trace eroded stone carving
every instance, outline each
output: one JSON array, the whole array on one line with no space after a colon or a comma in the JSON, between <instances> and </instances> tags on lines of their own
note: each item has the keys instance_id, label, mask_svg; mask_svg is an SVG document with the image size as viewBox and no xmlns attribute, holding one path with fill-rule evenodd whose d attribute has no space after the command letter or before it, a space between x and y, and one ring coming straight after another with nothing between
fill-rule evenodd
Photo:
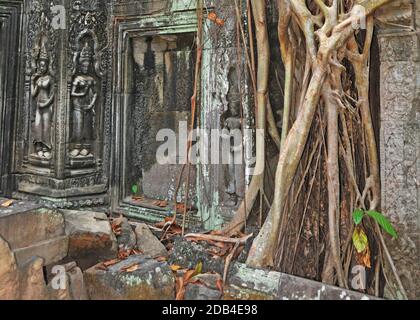
<instances>
[{"instance_id":1,"label":"eroded stone carving","mask_svg":"<svg viewBox=\"0 0 420 320\"><path fill-rule=\"evenodd\" d=\"M224 140L223 146L228 146L228 155L227 186L225 191L229 198L225 203L226 206L236 206L244 196L244 176L242 163L243 163L242 131L242 121L240 116L239 101L234 101L230 103L229 114L225 120L223 125L222 136Z\"/></svg>"},{"instance_id":2,"label":"eroded stone carving","mask_svg":"<svg viewBox=\"0 0 420 320\"><path fill-rule=\"evenodd\" d=\"M35 121L33 127L33 142L35 146L36 155L41 158L51 159L52 142L51 138L51 134L53 110L53 105L55 97L54 88L54 80L49 70L49 57L46 47L45 40L41 40L41 46L38 51L36 65L37 67L35 72L31 77L31 95L34 100L36 109L35 114Z\"/></svg>"},{"instance_id":3,"label":"eroded stone carving","mask_svg":"<svg viewBox=\"0 0 420 320\"><path fill-rule=\"evenodd\" d=\"M70 101L70 146L69 150L70 162L70 168L75 169L89 168L101 163L101 149L97 144L97 139L101 137L103 112L98 106L103 106L105 97L104 86L105 77L102 71L108 63L107 35L106 27L107 21L104 5L96 0L73 0L71 4L69 41L70 45L68 67L73 73L69 81Z\"/></svg>"},{"instance_id":4,"label":"eroded stone carving","mask_svg":"<svg viewBox=\"0 0 420 320\"><path fill-rule=\"evenodd\" d=\"M28 146L29 160L31 164L37 167L49 167L53 153L54 113L56 96L55 79L55 72L56 54L53 49L56 45L56 37L54 31L51 27L51 19L48 13L48 8L45 4L38 1L34 1L33 7L30 13L29 20L31 27L28 34L28 48L31 48L31 58L27 59L28 81L27 89L30 93L28 97L31 108L31 132L30 145Z\"/></svg>"},{"instance_id":5,"label":"eroded stone carving","mask_svg":"<svg viewBox=\"0 0 420 320\"><path fill-rule=\"evenodd\" d=\"M75 75L72 85L71 93L72 101L72 137L73 149L70 153L72 157L82 156L83 157L92 157L92 141L96 138L94 137L95 115L95 107L98 95L96 87L97 83L95 79L91 74L91 70L93 58L92 50L88 42L86 42L80 53L78 60L78 74Z\"/></svg>"}]
</instances>

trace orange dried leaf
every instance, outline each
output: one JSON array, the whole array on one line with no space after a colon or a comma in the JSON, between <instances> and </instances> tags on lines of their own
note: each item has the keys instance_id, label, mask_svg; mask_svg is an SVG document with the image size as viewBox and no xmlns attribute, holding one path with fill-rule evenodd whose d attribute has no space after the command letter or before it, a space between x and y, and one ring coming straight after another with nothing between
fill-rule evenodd
<instances>
[{"instance_id":1,"label":"orange dried leaf","mask_svg":"<svg viewBox=\"0 0 420 320\"><path fill-rule=\"evenodd\" d=\"M218 290L222 293L224 292L224 284L222 279L218 279L216 282L216 286Z\"/></svg>"},{"instance_id":2,"label":"orange dried leaf","mask_svg":"<svg viewBox=\"0 0 420 320\"><path fill-rule=\"evenodd\" d=\"M217 18L217 14L214 12L210 12L207 17L209 20L215 22Z\"/></svg>"},{"instance_id":3,"label":"orange dried leaf","mask_svg":"<svg viewBox=\"0 0 420 320\"><path fill-rule=\"evenodd\" d=\"M192 277L196 275L196 270L189 270L185 272L184 277L183 276L184 283L187 283Z\"/></svg>"},{"instance_id":4,"label":"orange dried leaf","mask_svg":"<svg viewBox=\"0 0 420 320\"><path fill-rule=\"evenodd\" d=\"M128 273L133 272L139 269L140 267L140 265L138 264L134 264L129 266L128 266L121 269L121 271L124 271Z\"/></svg>"},{"instance_id":5,"label":"orange dried leaf","mask_svg":"<svg viewBox=\"0 0 420 320\"><path fill-rule=\"evenodd\" d=\"M176 280L176 300L184 300L185 290L185 283L183 277L177 277Z\"/></svg>"},{"instance_id":6,"label":"orange dried leaf","mask_svg":"<svg viewBox=\"0 0 420 320\"><path fill-rule=\"evenodd\" d=\"M182 267L178 265L171 265L171 270L175 272L181 269Z\"/></svg>"},{"instance_id":7,"label":"orange dried leaf","mask_svg":"<svg viewBox=\"0 0 420 320\"><path fill-rule=\"evenodd\" d=\"M225 22L223 19L219 18L216 19L216 24L220 26L224 26Z\"/></svg>"},{"instance_id":8,"label":"orange dried leaf","mask_svg":"<svg viewBox=\"0 0 420 320\"><path fill-rule=\"evenodd\" d=\"M122 260L118 259L112 259L114 260L110 260L103 263L103 264L105 267L109 267L118 263Z\"/></svg>"}]
</instances>

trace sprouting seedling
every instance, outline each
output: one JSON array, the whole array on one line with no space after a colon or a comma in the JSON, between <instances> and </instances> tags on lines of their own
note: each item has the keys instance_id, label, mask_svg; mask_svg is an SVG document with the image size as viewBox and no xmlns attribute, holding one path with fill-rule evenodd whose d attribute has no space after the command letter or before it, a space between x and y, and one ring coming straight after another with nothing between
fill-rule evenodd
<instances>
[{"instance_id":1,"label":"sprouting seedling","mask_svg":"<svg viewBox=\"0 0 420 320\"><path fill-rule=\"evenodd\" d=\"M375 211L365 211L361 209L358 209L353 212L353 220L356 226L359 226L365 216L368 216L375 220L382 228L385 231L394 238L398 236L396 231L393 227L391 223L384 215L379 212Z\"/></svg>"},{"instance_id":2,"label":"sprouting seedling","mask_svg":"<svg viewBox=\"0 0 420 320\"><path fill-rule=\"evenodd\" d=\"M133 195L137 195L138 191L138 189L139 189L137 185L136 184L132 186L131 189Z\"/></svg>"}]
</instances>

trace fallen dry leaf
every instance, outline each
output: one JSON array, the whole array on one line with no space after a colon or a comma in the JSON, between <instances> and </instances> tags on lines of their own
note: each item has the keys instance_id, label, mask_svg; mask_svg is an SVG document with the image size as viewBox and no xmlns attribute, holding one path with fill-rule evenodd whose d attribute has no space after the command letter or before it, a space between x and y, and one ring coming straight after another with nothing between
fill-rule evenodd
<instances>
[{"instance_id":1,"label":"fallen dry leaf","mask_svg":"<svg viewBox=\"0 0 420 320\"><path fill-rule=\"evenodd\" d=\"M171 265L171 270L175 272L181 269L182 267L178 265Z\"/></svg>"},{"instance_id":2,"label":"fallen dry leaf","mask_svg":"<svg viewBox=\"0 0 420 320\"><path fill-rule=\"evenodd\" d=\"M108 268L109 267L114 265L122 261L119 259L114 259L112 260L108 260L110 261L103 262L103 265Z\"/></svg>"},{"instance_id":3,"label":"fallen dry leaf","mask_svg":"<svg viewBox=\"0 0 420 320\"><path fill-rule=\"evenodd\" d=\"M225 22L223 19L219 18L216 19L216 24L220 26L224 26Z\"/></svg>"},{"instance_id":4,"label":"fallen dry leaf","mask_svg":"<svg viewBox=\"0 0 420 320\"><path fill-rule=\"evenodd\" d=\"M363 266L369 269L371 269L371 259L370 250L368 246L363 252L359 253L356 250L356 260L358 264Z\"/></svg>"},{"instance_id":5,"label":"fallen dry leaf","mask_svg":"<svg viewBox=\"0 0 420 320\"><path fill-rule=\"evenodd\" d=\"M165 262L169 259L167 257L161 256L154 259L157 260L159 262Z\"/></svg>"},{"instance_id":6,"label":"fallen dry leaf","mask_svg":"<svg viewBox=\"0 0 420 320\"><path fill-rule=\"evenodd\" d=\"M163 208L166 208L168 206L168 202L163 200L157 200L153 202L153 205Z\"/></svg>"},{"instance_id":7,"label":"fallen dry leaf","mask_svg":"<svg viewBox=\"0 0 420 320\"><path fill-rule=\"evenodd\" d=\"M196 270L189 270L187 271L186 271L183 278L184 282L184 283L188 283L191 278L196 275Z\"/></svg>"},{"instance_id":8,"label":"fallen dry leaf","mask_svg":"<svg viewBox=\"0 0 420 320\"><path fill-rule=\"evenodd\" d=\"M216 286L221 293L225 292L224 291L224 284L222 279L218 279L216 282Z\"/></svg>"},{"instance_id":9,"label":"fallen dry leaf","mask_svg":"<svg viewBox=\"0 0 420 320\"><path fill-rule=\"evenodd\" d=\"M14 200L6 200L5 202L1 203L1 207L7 208L11 206L12 204L13 206Z\"/></svg>"},{"instance_id":10,"label":"fallen dry leaf","mask_svg":"<svg viewBox=\"0 0 420 320\"><path fill-rule=\"evenodd\" d=\"M133 249L120 249L118 255L118 259L124 260L133 255L137 255L141 253L140 251Z\"/></svg>"},{"instance_id":11,"label":"fallen dry leaf","mask_svg":"<svg viewBox=\"0 0 420 320\"><path fill-rule=\"evenodd\" d=\"M215 22L217 18L217 14L214 12L210 12L207 17L209 20Z\"/></svg>"},{"instance_id":12,"label":"fallen dry leaf","mask_svg":"<svg viewBox=\"0 0 420 320\"><path fill-rule=\"evenodd\" d=\"M185 292L186 291L185 284L183 277L177 277L176 280L176 300L184 300Z\"/></svg>"},{"instance_id":13,"label":"fallen dry leaf","mask_svg":"<svg viewBox=\"0 0 420 320\"><path fill-rule=\"evenodd\" d=\"M109 270L108 269L103 263L100 264L95 267L95 269L105 271Z\"/></svg>"},{"instance_id":14,"label":"fallen dry leaf","mask_svg":"<svg viewBox=\"0 0 420 320\"><path fill-rule=\"evenodd\" d=\"M121 271L123 271L129 273L139 270L140 266L139 264L134 264L129 266L128 266L121 269Z\"/></svg>"}]
</instances>

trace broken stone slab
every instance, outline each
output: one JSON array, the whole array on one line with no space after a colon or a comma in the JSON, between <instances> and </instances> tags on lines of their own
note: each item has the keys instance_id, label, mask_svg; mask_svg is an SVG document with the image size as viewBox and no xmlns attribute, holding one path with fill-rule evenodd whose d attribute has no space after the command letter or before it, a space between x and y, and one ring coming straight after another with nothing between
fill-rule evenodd
<instances>
[{"instance_id":1,"label":"broken stone slab","mask_svg":"<svg viewBox=\"0 0 420 320\"><path fill-rule=\"evenodd\" d=\"M9 244L13 250L30 246L35 243L44 241L50 239L60 237L65 235L64 226L64 220L62 214L56 210L50 209L42 208L30 202L16 201L12 207L0 209L0 233L2 236Z\"/></svg>"},{"instance_id":2,"label":"broken stone slab","mask_svg":"<svg viewBox=\"0 0 420 320\"><path fill-rule=\"evenodd\" d=\"M8 243L0 236L0 300L44 300L48 299L48 294L44 278L43 269L44 263L42 258L37 257L33 257L23 265L18 265L16 261L15 256Z\"/></svg>"},{"instance_id":3,"label":"broken stone slab","mask_svg":"<svg viewBox=\"0 0 420 320\"><path fill-rule=\"evenodd\" d=\"M344 289L314 281L293 276L281 273L279 285L279 299L282 300L379 300L379 298L358 292Z\"/></svg>"},{"instance_id":4,"label":"broken stone slab","mask_svg":"<svg viewBox=\"0 0 420 320\"><path fill-rule=\"evenodd\" d=\"M126 250L130 250L135 248L137 243L136 233L133 230L132 226L131 226L126 218L122 218L120 228L121 226L121 234L117 236L118 247Z\"/></svg>"},{"instance_id":5,"label":"broken stone slab","mask_svg":"<svg viewBox=\"0 0 420 320\"><path fill-rule=\"evenodd\" d=\"M187 285L185 293L185 300L220 300L222 296L222 294L219 290L215 290L201 284L198 284L192 283Z\"/></svg>"},{"instance_id":6,"label":"broken stone slab","mask_svg":"<svg viewBox=\"0 0 420 320\"><path fill-rule=\"evenodd\" d=\"M279 272L249 268L245 264L235 263L229 273L227 284L226 282L223 298L225 300L277 300L278 298L279 283L281 275Z\"/></svg>"},{"instance_id":7,"label":"broken stone slab","mask_svg":"<svg viewBox=\"0 0 420 320\"><path fill-rule=\"evenodd\" d=\"M83 271L102 261L109 260L116 258L118 254L118 248L116 239L106 214L97 212L85 211L80 211L62 210L65 221L65 231L69 239L69 246L68 255L64 262L75 261Z\"/></svg>"},{"instance_id":8,"label":"broken stone slab","mask_svg":"<svg viewBox=\"0 0 420 320\"><path fill-rule=\"evenodd\" d=\"M19 296L19 278L17 264L13 253L8 243L0 236L0 300L16 300Z\"/></svg>"},{"instance_id":9,"label":"broken stone slab","mask_svg":"<svg viewBox=\"0 0 420 320\"><path fill-rule=\"evenodd\" d=\"M22 266L19 273L20 277L19 279L20 293L19 300L49 300L49 295L46 283L44 277L43 269L44 263L43 259L38 257L33 257Z\"/></svg>"},{"instance_id":10,"label":"broken stone slab","mask_svg":"<svg viewBox=\"0 0 420 320\"><path fill-rule=\"evenodd\" d=\"M162 257L168 257L168 252L163 244L159 241L146 224L138 224L136 227L135 232L137 239L137 248L145 255L147 255L153 258Z\"/></svg>"},{"instance_id":11,"label":"broken stone slab","mask_svg":"<svg viewBox=\"0 0 420 320\"><path fill-rule=\"evenodd\" d=\"M166 262L160 262L143 255L134 255L123 261L111 266L107 270L103 270L96 266L89 269L84 272L84 278L90 299L95 300L171 300L175 299L175 278L169 266ZM123 270L133 266L139 266L136 270L129 272Z\"/></svg>"},{"instance_id":12,"label":"broken stone slab","mask_svg":"<svg viewBox=\"0 0 420 320\"><path fill-rule=\"evenodd\" d=\"M229 281L226 287L223 298L227 300L376 300L378 298L357 292L343 289L318 282L278 272L251 268L241 263L236 263L229 276Z\"/></svg>"},{"instance_id":13,"label":"broken stone slab","mask_svg":"<svg viewBox=\"0 0 420 320\"><path fill-rule=\"evenodd\" d=\"M0 234L9 244L16 257L18 264L22 265L33 257L36 256L43 258L45 264L57 262L64 258L67 254L68 244L68 240L65 234L64 225L64 219L61 213L56 210L42 208L32 202L24 201L15 201L10 207L0 209Z\"/></svg>"},{"instance_id":14,"label":"broken stone slab","mask_svg":"<svg viewBox=\"0 0 420 320\"><path fill-rule=\"evenodd\" d=\"M56 210L43 208L29 201L16 201L9 207L0 209L0 234L9 244L16 257L17 263L22 266L33 257L37 256L43 259L45 264L54 263L59 261L67 255L68 241L64 229L64 219L61 213Z\"/></svg>"},{"instance_id":15,"label":"broken stone slab","mask_svg":"<svg viewBox=\"0 0 420 320\"><path fill-rule=\"evenodd\" d=\"M15 256L18 264L23 264L30 259L35 256L43 258L44 264L47 265L52 264L59 261L63 259L67 256L68 251L69 237L65 236L55 238L37 243L31 246L25 248L21 248L14 250Z\"/></svg>"}]
</instances>

